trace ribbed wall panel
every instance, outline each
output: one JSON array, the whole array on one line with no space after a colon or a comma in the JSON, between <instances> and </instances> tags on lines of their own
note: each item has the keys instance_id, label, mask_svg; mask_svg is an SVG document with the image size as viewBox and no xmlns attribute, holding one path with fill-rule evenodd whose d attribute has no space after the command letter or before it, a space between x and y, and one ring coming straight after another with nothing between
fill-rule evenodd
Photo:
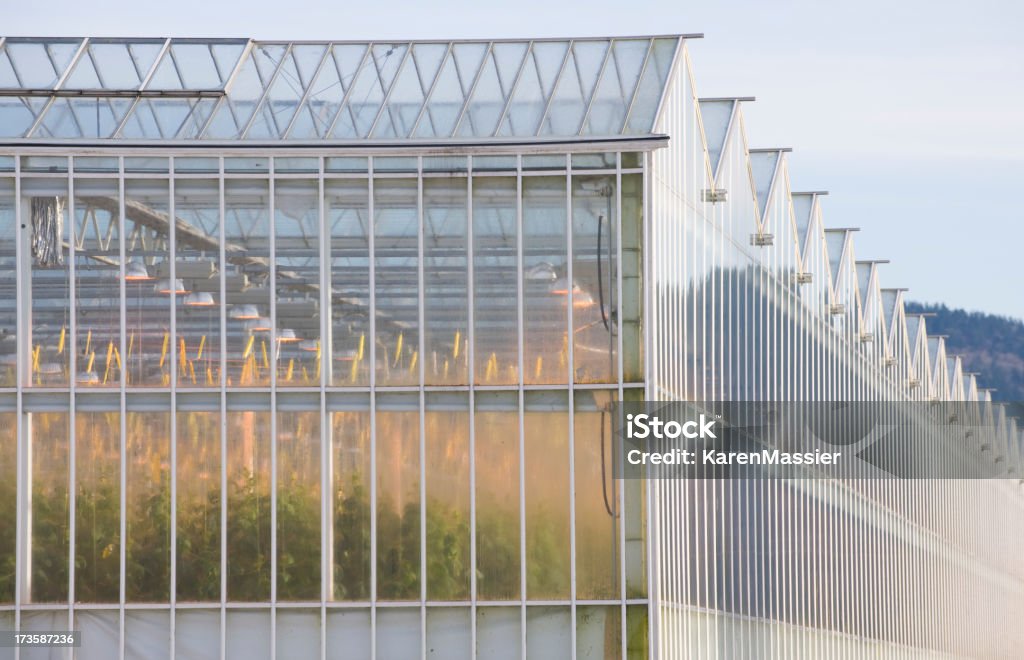
<instances>
[{"instance_id":1,"label":"ribbed wall panel","mask_svg":"<svg viewBox=\"0 0 1024 660\"><path fill-rule=\"evenodd\" d=\"M1024 499L1017 480L839 481L841 480L652 480L653 612L657 657L776 657L1016 657L1024 643L1024 571L1019 549L1024 538ZM752 164L739 106L732 113L724 143L709 145L722 156L714 173L686 50L678 58L655 131L672 136L668 148L651 153L648 240L648 398L695 400L980 400L984 406L990 397L965 384L958 361L947 358L942 337L927 338L924 319L914 319L910 335L901 293L884 294L892 306L887 326L878 264L857 260L852 232L824 229L819 194L791 194L784 152L779 155L767 200L763 198L768 158L760 153ZM1018 462L1019 434L1006 423L1000 431L1006 457ZM715 100L708 132L707 139L720 140L723 105ZM710 190L725 190L727 201L712 203L703 200ZM755 246L751 234L771 234L770 244Z\"/></svg>"}]
</instances>

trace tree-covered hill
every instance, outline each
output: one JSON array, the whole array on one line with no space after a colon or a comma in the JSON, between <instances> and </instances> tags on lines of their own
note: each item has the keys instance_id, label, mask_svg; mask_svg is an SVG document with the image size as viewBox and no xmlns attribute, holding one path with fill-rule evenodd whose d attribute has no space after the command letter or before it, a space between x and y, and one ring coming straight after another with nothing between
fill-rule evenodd
<instances>
[{"instance_id":1,"label":"tree-covered hill","mask_svg":"<svg viewBox=\"0 0 1024 660\"><path fill-rule=\"evenodd\" d=\"M948 334L946 341L947 353L962 356L965 371L981 373L979 381L982 386L997 388L993 398L998 400L1019 402L1024 401L1024 322L1012 318L958 309L952 309L940 304L907 303L906 308L908 312L928 312L936 315L926 320L929 334Z\"/></svg>"}]
</instances>

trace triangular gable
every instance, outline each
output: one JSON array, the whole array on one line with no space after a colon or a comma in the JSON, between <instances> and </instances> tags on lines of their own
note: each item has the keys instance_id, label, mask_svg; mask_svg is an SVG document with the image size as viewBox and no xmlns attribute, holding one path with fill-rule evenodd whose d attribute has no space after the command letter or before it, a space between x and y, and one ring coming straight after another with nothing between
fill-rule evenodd
<instances>
[{"instance_id":1,"label":"triangular gable","mask_svg":"<svg viewBox=\"0 0 1024 660\"><path fill-rule=\"evenodd\" d=\"M949 389L948 391L949 399L954 401L963 399L962 365L960 357L947 357L946 364L949 377Z\"/></svg>"},{"instance_id":2,"label":"triangular gable","mask_svg":"<svg viewBox=\"0 0 1024 660\"><path fill-rule=\"evenodd\" d=\"M945 353L945 340L943 336L933 336L928 339L929 356L931 365L933 369L931 376L931 380L933 384L932 392L942 392L944 397L948 390L949 377Z\"/></svg>"},{"instance_id":3,"label":"triangular gable","mask_svg":"<svg viewBox=\"0 0 1024 660\"><path fill-rule=\"evenodd\" d=\"M918 332L921 318L915 315L910 315L903 312L903 323L906 330L904 343L906 355L908 361L909 369L913 370L915 368L917 347L919 345Z\"/></svg>"},{"instance_id":4,"label":"triangular gable","mask_svg":"<svg viewBox=\"0 0 1024 660\"><path fill-rule=\"evenodd\" d=\"M967 401L974 402L978 401L978 395L977 378L975 374L967 374L965 386L965 397Z\"/></svg>"},{"instance_id":5,"label":"triangular gable","mask_svg":"<svg viewBox=\"0 0 1024 660\"><path fill-rule=\"evenodd\" d=\"M930 339L927 330L927 322L925 317L918 315L919 323L918 342L915 348L915 372L919 381L922 385L925 398L930 397L932 386L932 362L929 349Z\"/></svg>"},{"instance_id":6,"label":"triangular gable","mask_svg":"<svg viewBox=\"0 0 1024 660\"><path fill-rule=\"evenodd\" d=\"M826 254L829 265L829 272L831 279L831 287L834 294L838 291L838 283L844 256L846 252L847 238L850 232L846 229L831 229L825 228L825 238Z\"/></svg>"},{"instance_id":7,"label":"triangular gable","mask_svg":"<svg viewBox=\"0 0 1024 660\"><path fill-rule=\"evenodd\" d=\"M707 148L711 171L712 182L717 179L721 161L735 113L738 102L732 99L699 100L700 117Z\"/></svg>"},{"instance_id":8,"label":"triangular gable","mask_svg":"<svg viewBox=\"0 0 1024 660\"><path fill-rule=\"evenodd\" d=\"M880 289L881 301L881 307L883 322L887 335L891 339L895 329L894 322L897 315L897 310L901 295L901 289L896 289L884 288Z\"/></svg>"},{"instance_id":9,"label":"triangular gable","mask_svg":"<svg viewBox=\"0 0 1024 660\"><path fill-rule=\"evenodd\" d=\"M763 230L765 226L768 205L774 191L782 159L783 149L774 149L770 150L752 150L748 153L752 180L754 188L759 222Z\"/></svg>"},{"instance_id":10,"label":"triangular gable","mask_svg":"<svg viewBox=\"0 0 1024 660\"><path fill-rule=\"evenodd\" d=\"M871 312L873 312L870 295L872 278L874 273L874 263L867 261L859 261L855 263L855 270L857 286L858 310L862 327L867 325L869 321ZM867 328L868 332L872 328Z\"/></svg>"},{"instance_id":11,"label":"triangular gable","mask_svg":"<svg viewBox=\"0 0 1024 660\"><path fill-rule=\"evenodd\" d=\"M809 243L809 237L814 219L814 215L817 207L817 196L828 193L810 192L792 192L791 197L793 208L793 212L801 263L805 262Z\"/></svg>"}]
</instances>

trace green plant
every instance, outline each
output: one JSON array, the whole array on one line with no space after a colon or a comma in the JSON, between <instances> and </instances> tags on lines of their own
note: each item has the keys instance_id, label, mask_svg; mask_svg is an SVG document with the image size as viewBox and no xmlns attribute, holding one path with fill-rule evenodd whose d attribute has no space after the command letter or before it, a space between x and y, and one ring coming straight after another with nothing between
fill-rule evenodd
<instances>
[{"instance_id":1,"label":"green plant","mask_svg":"<svg viewBox=\"0 0 1024 660\"><path fill-rule=\"evenodd\" d=\"M107 469L78 484L76 506L76 600L83 602L117 602L119 594L120 540L119 477ZM271 502L269 482L245 471L228 479L227 543L228 599L239 601L266 601L270 596ZM170 560L170 502L169 473L162 473L158 482L147 486L142 497L127 500L126 592L131 601L162 602L168 599ZM290 483L278 488L278 594L281 599L318 600L320 592L321 516L319 486ZM220 599L221 498L219 484L203 494L181 491L177 503L177 599L212 603ZM398 511L387 493L377 494L377 594L382 599L419 600L421 583L420 534L421 515L419 502L408 503ZM339 484L334 493L334 598L338 600L368 600L370 593L370 502L368 489L356 475L346 484ZM470 526L466 513L433 498L426 503L427 585L429 598L439 600L468 600L470 583ZM38 486L33 493L33 558L31 599L36 602L59 602L67 600L68 499L66 489ZM480 596L493 600L515 599L520 594L519 518L513 513L488 504L477 509L477 577ZM569 553L557 515L542 511L531 517L527 551L528 595L532 598L563 597L569 590ZM0 483L0 503L14 503L14 485ZM0 579L13 576L13 551L4 556Z\"/></svg>"}]
</instances>

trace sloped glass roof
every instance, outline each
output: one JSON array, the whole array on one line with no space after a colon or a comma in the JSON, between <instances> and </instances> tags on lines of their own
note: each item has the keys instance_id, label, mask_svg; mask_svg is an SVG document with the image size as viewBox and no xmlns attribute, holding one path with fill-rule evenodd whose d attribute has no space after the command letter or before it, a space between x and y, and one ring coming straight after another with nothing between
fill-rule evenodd
<instances>
[{"instance_id":1,"label":"sloped glass roof","mask_svg":"<svg viewBox=\"0 0 1024 660\"><path fill-rule=\"evenodd\" d=\"M0 137L53 139L214 140L421 140L649 135L682 36L601 39L425 42L265 42L242 40L146 39L60 39L0 38Z\"/></svg>"}]
</instances>

